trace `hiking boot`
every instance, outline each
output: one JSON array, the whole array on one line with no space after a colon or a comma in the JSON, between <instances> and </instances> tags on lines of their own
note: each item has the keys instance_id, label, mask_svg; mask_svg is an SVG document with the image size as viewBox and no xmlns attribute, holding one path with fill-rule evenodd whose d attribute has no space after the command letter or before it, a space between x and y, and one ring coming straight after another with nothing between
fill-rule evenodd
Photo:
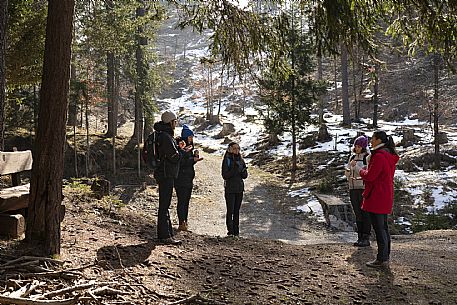
<instances>
[{"instance_id":1,"label":"hiking boot","mask_svg":"<svg viewBox=\"0 0 457 305\"><path fill-rule=\"evenodd\" d=\"M184 221L180 223L178 227L178 231L188 231L187 221Z\"/></svg>"},{"instance_id":2,"label":"hiking boot","mask_svg":"<svg viewBox=\"0 0 457 305\"><path fill-rule=\"evenodd\" d=\"M179 245L183 242L181 240L177 240L172 237L168 237L170 238L160 239L159 238L159 243L165 245Z\"/></svg>"},{"instance_id":3,"label":"hiking boot","mask_svg":"<svg viewBox=\"0 0 457 305\"><path fill-rule=\"evenodd\" d=\"M388 268L389 266L389 261L381 261L377 259L376 260L369 262L366 263L366 266L373 268L378 268L376 269L384 268Z\"/></svg>"},{"instance_id":4,"label":"hiking boot","mask_svg":"<svg viewBox=\"0 0 457 305\"><path fill-rule=\"evenodd\" d=\"M361 241L359 238L357 241L353 243L353 247L354 246L358 247L361 242Z\"/></svg>"},{"instance_id":5,"label":"hiking boot","mask_svg":"<svg viewBox=\"0 0 457 305\"><path fill-rule=\"evenodd\" d=\"M363 239L359 241L357 243L358 248L359 247L369 247L370 245L370 241L366 239Z\"/></svg>"}]
</instances>

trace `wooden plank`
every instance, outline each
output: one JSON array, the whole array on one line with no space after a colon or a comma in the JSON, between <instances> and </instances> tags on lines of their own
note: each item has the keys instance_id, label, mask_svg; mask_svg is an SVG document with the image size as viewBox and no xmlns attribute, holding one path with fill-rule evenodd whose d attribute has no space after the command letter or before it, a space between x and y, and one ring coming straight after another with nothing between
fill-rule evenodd
<instances>
[{"instance_id":1,"label":"wooden plank","mask_svg":"<svg viewBox=\"0 0 457 305\"><path fill-rule=\"evenodd\" d=\"M335 196L326 194L314 193L314 194L319 200L323 202L328 206L348 205L350 204L344 202L339 198Z\"/></svg>"},{"instance_id":2,"label":"wooden plank","mask_svg":"<svg viewBox=\"0 0 457 305\"><path fill-rule=\"evenodd\" d=\"M12 238L18 238L22 236L25 232L25 220L23 216L19 214L12 215L6 214L0 214L0 235L5 236Z\"/></svg>"},{"instance_id":3,"label":"wooden plank","mask_svg":"<svg viewBox=\"0 0 457 305\"><path fill-rule=\"evenodd\" d=\"M28 206L30 184L26 184L19 186L13 187L0 190L0 213L4 212L17 210L29 207Z\"/></svg>"},{"instance_id":4,"label":"wooden plank","mask_svg":"<svg viewBox=\"0 0 457 305\"><path fill-rule=\"evenodd\" d=\"M32 169L32 154L30 150L25 151L13 152L0 152L0 175L4 175L9 174L30 170Z\"/></svg>"}]
</instances>

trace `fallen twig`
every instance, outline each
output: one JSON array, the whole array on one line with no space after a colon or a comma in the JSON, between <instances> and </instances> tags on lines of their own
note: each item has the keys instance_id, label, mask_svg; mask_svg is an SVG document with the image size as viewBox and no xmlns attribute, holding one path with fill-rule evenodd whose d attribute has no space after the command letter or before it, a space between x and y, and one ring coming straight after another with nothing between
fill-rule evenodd
<instances>
[{"instance_id":1,"label":"fallen twig","mask_svg":"<svg viewBox=\"0 0 457 305\"><path fill-rule=\"evenodd\" d=\"M200 295L196 294L194 295L193 295L189 297L176 301L168 303L166 304L168 305L172 305L185 304L190 302L198 298L199 296Z\"/></svg>"},{"instance_id":2,"label":"fallen twig","mask_svg":"<svg viewBox=\"0 0 457 305\"><path fill-rule=\"evenodd\" d=\"M37 300L40 299L48 298L60 295L78 290L83 290L94 286L96 284L94 283L85 283L87 284L82 284L64 288L62 289L46 293L36 298Z\"/></svg>"},{"instance_id":3,"label":"fallen twig","mask_svg":"<svg viewBox=\"0 0 457 305\"><path fill-rule=\"evenodd\" d=\"M5 265L0 266L0 269L5 269L3 270L12 269L20 269L21 267L25 267L34 265L38 265L39 263L38 259L33 261L30 261L19 264L15 264Z\"/></svg>"},{"instance_id":4,"label":"fallen twig","mask_svg":"<svg viewBox=\"0 0 457 305\"><path fill-rule=\"evenodd\" d=\"M128 292L116 289L110 288L106 286L104 287L102 287L89 291L95 295L108 295L129 294Z\"/></svg>"},{"instance_id":5,"label":"fallen twig","mask_svg":"<svg viewBox=\"0 0 457 305\"><path fill-rule=\"evenodd\" d=\"M53 272L44 272L30 273L26 273L20 274L21 278L31 278L35 277L54 278L61 278L59 277L66 279L74 279L79 277L83 274L79 273L73 272L55 271L51 271Z\"/></svg>"},{"instance_id":6,"label":"fallen twig","mask_svg":"<svg viewBox=\"0 0 457 305\"><path fill-rule=\"evenodd\" d=\"M44 257L27 256L23 256L16 259L9 261L6 263L2 265L0 265L0 268L6 266L13 264L16 264L17 262L33 260L31 261L37 261L35 260L42 261L51 262L57 264L62 265L65 263L62 261Z\"/></svg>"},{"instance_id":7,"label":"fallen twig","mask_svg":"<svg viewBox=\"0 0 457 305\"><path fill-rule=\"evenodd\" d=\"M8 304L29 305L71 305L76 304L76 303L78 299L76 298L60 300L35 300L24 298L15 297L1 296L0 294L0 304Z\"/></svg>"}]
</instances>

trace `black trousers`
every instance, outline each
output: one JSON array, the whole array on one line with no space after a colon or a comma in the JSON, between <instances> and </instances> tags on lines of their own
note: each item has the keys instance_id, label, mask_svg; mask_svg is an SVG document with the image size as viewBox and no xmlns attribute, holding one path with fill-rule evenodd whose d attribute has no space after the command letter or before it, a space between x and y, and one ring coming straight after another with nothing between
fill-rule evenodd
<instances>
[{"instance_id":1,"label":"black trousers","mask_svg":"<svg viewBox=\"0 0 457 305\"><path fill-rule=\"evenodd\" d=\"M226 208L227 208L226 219L226 223L228 235L232 235L239 236L239 213L243 197L243 193L229 193L225 192Z\"/></svg>"},{"instance_id":2,"label":"black trousers","mask_svg":"<svg viewBox=\"0 0 457 305\"><path fill-rule=\"evenodd\" d=\"M159 191L159 206L157 226L157 237L160 239L165 239L173 236L173 231L169 212L169 208L171 204L172 195L174 182L174 178L163 178L158 181Z\"/></svg>"},{"instance_id":3,"label":"black trousers","mask_svg":"<svg viewBox=\"0 0 457 305\"><path fill-rule=\"evenodd\" d=\"M385 261L389 260L390 256L391 246L391 238L389 232L387 220L387 214L378 214L369 212L369 213L373 228L375 232L376 236L377 245L378 249L377 260L381 261Z\"/></svg>"},{"instance_id":4,"label":"black trousers","mask_svg":"<svg viewBox=\"0 0 457 305\"><path fill-rule=\"evenodd\" d=\"M192 190L192 185L188 186L188 185L184 186L180 185L175 185L175 188L177 196L177 213L180 225L183 221L187 221L188 217L189 203L191 198Z\"/></svg>"},{"instance_id":5,"label":"black trousers","mask_svg":"<svg viewBox=\"0 0 457 305\"><path fill-rule=\"evenodd\" d=\"M350 189L349 192L351 204L356 218L357 230L359 239L364 239L369 240L371 232L371 222L369 214L361 209L363 198L362 194L363 194L364 189Z\"/></svg>"}]
</instances>

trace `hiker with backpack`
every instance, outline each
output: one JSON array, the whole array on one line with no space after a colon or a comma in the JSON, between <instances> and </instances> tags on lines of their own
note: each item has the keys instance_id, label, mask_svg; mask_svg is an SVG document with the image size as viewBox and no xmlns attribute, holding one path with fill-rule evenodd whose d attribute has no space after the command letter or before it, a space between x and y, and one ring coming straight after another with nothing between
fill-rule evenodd
<instances>
[{"instance_id":1,"label":"hiker with backpack","mask_svg":"<svg viewBox=\"0 0 457 305\"><path fill-rule=\"evenodd\" d=\"M177 124L177 117L172 111L164 111L161 116L161 121L154 124L154 131L157 136L156 150L157 165L154 171L154 177L158 183L159 193L159 207L157 225L157 236L160 243L176 245L182 242L173 238L173 230L170 217L169 210L171 203L174 181L177 178L179 170L180 154L174 137L174 130Z\"/></svg>"},{"instance_id":2,"label":"hiker with backpack","mask_svg":"<svg viewBox=\"0 0 457 305\"><path fill-rule=\"evenodd\" d=\"M222 162L222 176L224 180L225 196L227 212L226 216L227 236L231 237L235 237L239 236L239 213L243 197L244 189L244 179L248 177L247 167L240 153L240 148L239 144L235 142L231 142L228 146Z\"/></svg>"},{"instance_id":3,"label":"hiker with backpack","mask_svg":"<svg viewBox=\"0 0 457 305\"><path fill-rule=\"evenodd\" d=\"M177 213L179 222L178 231L188 231L188 216L189 204L191 197L195 172L194 166L197 162L202 160L199 155L198 150L194 150L194 145L193 141L194 133L185 123L182 128L181 137L177 139L181 157L179 171L178 175L174 182L174 184L177 196Z\"/></svg>"},{"instance_id":4,"label":"hiker with backpack","mask_svg":"<svg viewBox=\"0 0 457 305\"><path fill-rule=\"evenodd\" d=\"M359 174L355 169L355 164L362 168L367 166L367 158L369 154L367 150L368 140L366 136L362 135L355 139L351 155L345 170L345 174L348 180L349 192L351 204L355 215L358 238L356 242L352 245L359 247L365 247L370 246L370 242L371 224L369 214L361 209L363 199L362 195L365 187L364 183ZM352 161L354 161L354 166L350 166Z\"/></svg>"},{"instance_id":5,"label":"hiker with backpack","mask_svg":"<svg viewBox=\"0 0 457 305\"><path fill-rule=\"evenodd\" d=\"M391 249L391 240L388 225L388 215L392 213L394 193L394 177L396 165L399 159L398 154L395 149L395 144L391 136L389 136L383 131L375 131L372 136L371 141L371 156L369 161L368 168L360 168L355 161L351 161L351 164L360 175L365 184L365 189L363 196L362 210L368 212L371 220L372 226L375 232L378 250L376 259L365 264L369 267L376 268L388 267Z\"/></svg>"}]
</instances>

